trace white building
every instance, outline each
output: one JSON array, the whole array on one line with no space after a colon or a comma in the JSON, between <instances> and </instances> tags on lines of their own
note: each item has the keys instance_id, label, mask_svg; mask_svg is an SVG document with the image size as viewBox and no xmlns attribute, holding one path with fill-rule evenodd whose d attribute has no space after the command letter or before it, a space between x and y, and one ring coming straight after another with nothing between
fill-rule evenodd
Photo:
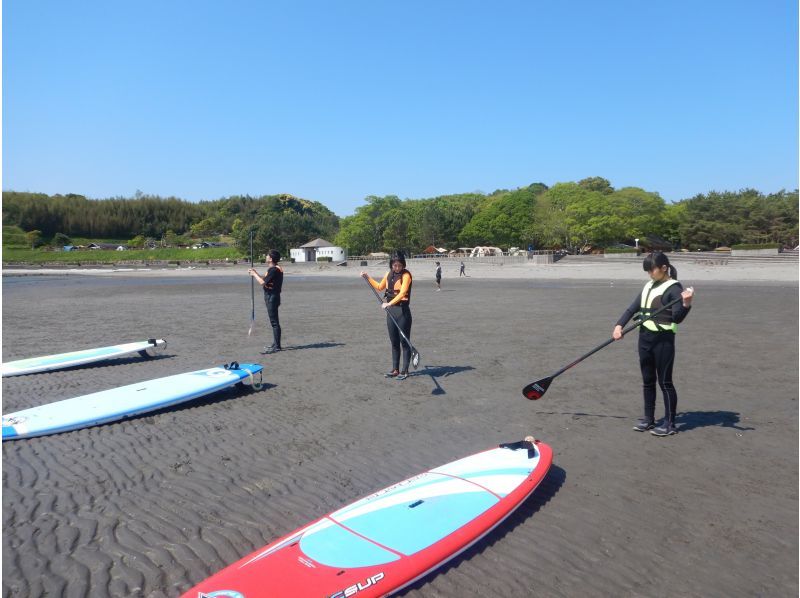
<instances>
[{"instance_id":1,"label":"white building","mask_svg":"<svg viewBox=\"0 0 800 598\"><path fill-rule=\"evenodd\" d=\"M290 249L290 256L296 262L315 262L321 257L330 257L333 263L343 262L347 260L346 251L341 247L335 246L331 243L321 238L318 238L296 249Z\"/></svg>"}]
</instances>

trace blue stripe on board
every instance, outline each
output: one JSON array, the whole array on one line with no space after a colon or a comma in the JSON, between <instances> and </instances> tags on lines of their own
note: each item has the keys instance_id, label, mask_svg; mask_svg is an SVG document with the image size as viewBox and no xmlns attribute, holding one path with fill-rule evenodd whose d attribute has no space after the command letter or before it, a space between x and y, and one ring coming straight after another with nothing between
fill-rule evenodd
<instances>
[{"instance_id":1,"label":"blue stripe on board","mask_svg":"<svg viewBox=\"0 0 800 598\"><path fill-rule=\"evenodd\" d=\"M331 514L334 519L342 518L351 511L362 507L367 503L393 496L397 494L410 491L436 484L447 483L452 482L452 477L439 474L432 474L421 474L426 476L425 478L415 479L411 482L404 482L399 484L391 490L386 490L380 491L377 495L372 495L349 505Z\"/></svg>"},{"instance_id":2,"label":"blue stripe on board","mask_svg":"<svg viewBox=\"0 0 800 598\"><path fill-rule=\"evenodd\" d=\"M503 468L482 470L466 473L459 474L458 477L466 479L485 476L514 475L519 476L525 476L529 475L533 468L527 467L516 467L512 468Z\"/></svg>"},{"instance_id":3,"label":"blue stripe on board","mask_svg":"<svg viewBox=\"0 0 800 598\"><path fill-rule=\"evenodd\" d=\"M477 517L498 502L498 498L487 492L469 492L426 498L412 509L406 504L397 505L348 519L345 524L358 533L391 549L407 555L413 554L435 543Z\"/></svg>"},{"instance_id":4,"label":"blue stripe on board","mask_svg":"<svg viewBox=\"0 0 800 598\"><path fill-rule=\"evenodd\" d=\"M114 354L120 351L118 347L106 347L92 350L83 351L52 356L25 359L7 363L6 365L12 366L20 368L68 362L73 360Z\"/></svg>"},{"instance_id":5,"label":"blue stripe on board","mask_svg":"<svg viewBox=\"0 0 800 598\"><path fill-rule=\"evenodd\" d=\"M12 426L2 426L2 438L12 438L17 436L17 434L16 429Z\"/></svg>"},{"instance_id":6,"label":"blue stripe on board","mask_svg":"<svg viewBox=\"0 0 800 598\"><path fill-rule=\"evenodd\" d=\"M392 562L398 560L398 556L364 539L357 536L337 525L331 525L320 530L304 535L300 542L300 548L305 555L324 565L340 568L347 568L373 566Z\"/></svg>"}]
</instances>

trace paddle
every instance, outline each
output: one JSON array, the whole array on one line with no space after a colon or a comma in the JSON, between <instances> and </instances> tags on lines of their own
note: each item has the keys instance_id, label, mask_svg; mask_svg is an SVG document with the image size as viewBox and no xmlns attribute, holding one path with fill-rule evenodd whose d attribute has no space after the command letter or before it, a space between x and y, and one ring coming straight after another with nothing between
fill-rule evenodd
<instances>
[{"instance_id":1,"label":"paddle","mask_svg":"<svg viewBox=\"0 0 800 598\"><path fill-rule=\"evenodd\" d=\"M550 376L531 383L524 387L522 391L523 395L530 400L539 400L545 393L554 379L566 371L615 341L612 337L592 350L556 372ZM643 322L651 319L678 302L682 300L682 296L668 303L644 318L637 320L621 332L623 336L640 325Z\"/></svg>"},{"instance_id":2,"label":"paddle","mask_svg":"<svg viewBox=\"0 0 800 598\"><path fill-rule=\"evenodd\" d=\"M399 324L396 319L390 311L386 310L386 312L390 317L401 336L411 350L411 362L414 368L417 369L420 361L420 354L413 346L410 341L403 332ZM373 292L381 305L384 303L383 299L374 287L370 283L367 279L364 279L366 283Z\"/></svg>"},{"instance_id":3,"label":"paddle","mask_svg":"<svg viewBox=\"0 0 800 598\"><path fill-rule=\"evenodd\" d=\"M251 313L250 326L248 332L248 336L251 336L254 329L255 322L254 291L254 279L251 275L250 279L251 281ZM252 269L254 267L253 250L253 231L251 227L250 234L250 264Z\"/></svg>"}]
</instances>

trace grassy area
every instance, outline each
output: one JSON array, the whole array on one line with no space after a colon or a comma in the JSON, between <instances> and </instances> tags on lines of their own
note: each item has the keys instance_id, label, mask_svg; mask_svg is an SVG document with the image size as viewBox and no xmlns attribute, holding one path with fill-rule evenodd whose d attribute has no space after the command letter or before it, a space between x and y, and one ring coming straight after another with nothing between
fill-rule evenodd
<instances>
[{"instance_id":1,"label":"grassy area","mask_svg":"<svg viewBox=\"0 0 800 598\"><path fill-rule=\"evenodd\" d=\"M211 260L239 260L245 258L239 250L232 247L196 249L165 249L114 251L108 250L89 250L65 252L61 251L57 252L4 247L2 254L2 260L4 264L33 264L54 263L77 264L115 264L125 262L205 262Z\"/></svg>"}]
</instances>

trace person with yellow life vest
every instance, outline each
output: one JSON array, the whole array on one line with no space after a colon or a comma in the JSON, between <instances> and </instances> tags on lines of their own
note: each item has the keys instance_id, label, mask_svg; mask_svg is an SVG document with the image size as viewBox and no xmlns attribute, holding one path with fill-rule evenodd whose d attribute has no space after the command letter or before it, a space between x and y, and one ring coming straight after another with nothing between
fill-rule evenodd
<instances>
[{"instance_id":1,"label":"person with yellow life vest","mask_svg":"<svg viewBox=\"0 0 800 598\"><path fill-rule=\"evenodd\" d=\"M272 248L267 254L266 259L267 271L263 279L253 267L247 271L264 289L264 298L270 323L272 328L274 342L272 346L265 347L261 354L275 353L282 350L281 345L281 329L278 310L280 305L284 270L278 264L281 258L280 252Z\"/></svg>"},{"instance_id":2,"label":"person with yellow life vest","mask_svg":"<svg viewBox=\"0 0 800 598\"><path fill-rule=\"evenodd\" d=\"M408 376L409 365L411 358L411 348L403 340L398 331L398 326L409 340L412 321L410 306L411 289L413 282L412 274L406 269L406 262L404 254L399 251L394 253L390 259L390 269L379 283L369 276L367 272L362 271L361 275L376 291L384 291L385 300L381 306L387 313L387 323L389 336L392 348L392 370L384 375L385 377L404 381ZM403 359L402 368L400 366L401 347ZM392 320L390 313L397 322L397 327Z\"/></svg>"},{"instance_id":3,"label":"person with yellow life vest","mask_svg":"<svg viewBox=\"0 0 800 598\"><path fill-rule=\"evenodd\" d=\"M635 315L647 316L672 301L682 299L652 319L641 322L638 348L640 365L643 381L644 416L632 429L642 432L648 431L657 436L668 436L676 433L675 419L678 397L672 381L677 325L683 321L690 311L694 292L691 287L685 289L677 279L677 271L664 253L656 252L647 256L643 262L643 268L652 278L616 323L612 336L617 341L623 337L622 330L626 323ZM655 425L656 382L661 387L666 415L661 425Z\"/></svg>"}]
</instances>

